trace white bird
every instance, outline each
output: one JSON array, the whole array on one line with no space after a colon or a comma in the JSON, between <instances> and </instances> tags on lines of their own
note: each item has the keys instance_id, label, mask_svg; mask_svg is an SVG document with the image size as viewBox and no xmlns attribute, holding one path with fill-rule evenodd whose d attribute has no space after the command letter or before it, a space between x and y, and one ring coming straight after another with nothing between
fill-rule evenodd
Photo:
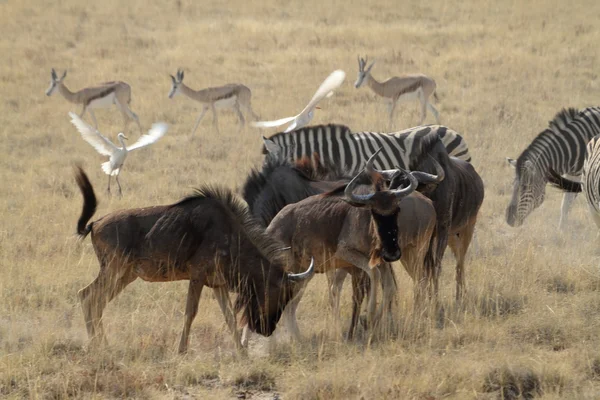
<instances>
[{"instance_id":1,"label":"white bird","mask_svg":"<svg viewBox=\"0 0 600 400\"><path fill-rule=\"evenodd\" d=\"M324 98L332 96L334 90L341 86L345 78L346 73L342 70L336 70L329 75L323 82L315 93L313 97L301 113L295 116L272 121L263 121L253 122L252 125L259 128L268 127L276 127L291 122L284 132L288 132L306 126L312 120L315 108L320 109L316 105Z\"/></svg>"},{"instance_id":2,"label":"white bird","mask_svg":"<svg viewBox=\"0 0 600 400\"><path fill-rule=\"evenodd\" d=\"M102 169L109 177L107 190L110 194L110 186L111 176L115 176L119 191L119 195L122 194L118 176L126 158L129 152L146 146L155 142L163 136L168 131L168 125L162 122L154 123L148 133L140 137L135 143L127 147L123 139L128 139L123 133L119 133L117 137L122 147L116 146L96 129L86 123L75 113L69 112L73 125L77 128L83 139L91 145L101 154L110 157L109 161L102 163Z\"/></svg>"}]
</instances>

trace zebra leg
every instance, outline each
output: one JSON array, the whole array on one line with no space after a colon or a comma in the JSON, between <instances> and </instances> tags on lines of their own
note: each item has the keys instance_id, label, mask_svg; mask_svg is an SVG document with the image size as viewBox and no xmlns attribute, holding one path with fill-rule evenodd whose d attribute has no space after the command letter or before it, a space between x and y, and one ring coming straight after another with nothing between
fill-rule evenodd
<instances>
[{"instance_id":1,"label":"zebra leg","mask_svg":"<svg viewBox=\"0 0 600 400\"><path fill-rule=\"evenodd\" d=\"M564 231L566 227L568 220L568 214L570 210L571 206L577 195L577 193L564 193L563 199L561 205L561 213L559 221L559 230ZM565 177L572 180L579 181L579 176L566 174Z\"/></svg>"}]
</instances>

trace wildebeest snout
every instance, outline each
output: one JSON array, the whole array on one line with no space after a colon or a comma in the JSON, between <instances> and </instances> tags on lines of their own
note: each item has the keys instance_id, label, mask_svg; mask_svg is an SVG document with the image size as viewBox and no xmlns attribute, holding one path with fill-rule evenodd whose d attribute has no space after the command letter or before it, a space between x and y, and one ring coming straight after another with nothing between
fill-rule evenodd
<instances>
[{"instance_id":1,"label":"wildebeest snout","mask_svg":"<svg viewBox=\"0 0 600 400\"><path fill-rule=\"evenodd\" d=\"M382 259L387 262L391 262L398 261L401 257L401 252L400 248L396 248L396 249L389 251L383 250L382 253Z\"/></svg>"}]
</instances>

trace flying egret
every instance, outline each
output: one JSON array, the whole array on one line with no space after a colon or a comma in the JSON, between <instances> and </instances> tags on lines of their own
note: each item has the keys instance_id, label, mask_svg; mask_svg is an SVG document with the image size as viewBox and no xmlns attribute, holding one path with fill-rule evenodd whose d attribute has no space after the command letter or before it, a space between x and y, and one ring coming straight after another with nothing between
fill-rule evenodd
<instances>
[{"instance_id":1,"label":"flying egret","mask_svg":"<svg viewBox=\"0 0 600 400\"><path fill-rule=\"evenodd\" d=\"M306 107L302 111L301 113L295 116L272 121L263 121L253 122L252 125L259 128L268 127L276 127L291 122L284 132L288 132L306 126L312 120L315 108L320 108L316 106L323 98L332 96L334 90L341 86L345 78L346 73L342 70L336 70L327 77L320 86Z\"/></svg>"},{"instance_id":2,"label":"flying egret","mask_svg":"<svg viewBox=\"0 0 600 400\"><path fill-rule=\"evenodd\" d=\"M111 176L115 176L119 191L119 195L122 195L121 186L118 179L120 171L129 152L149 145L155 142L163 136L168 131L168 125L162 122L154 123L148 133L140 137L135 143L127 147L123 139L128 139L123 133L119 133L117 137L122 147L118 147L96 129L85 122L75 113L69 112L73 125L77 128L83 139L91 145L101 154L110 157L109 161L102 163L102 169L108 176L109 174L107 192L110 193L110 186Z\"/></svg>"}]
</instances>

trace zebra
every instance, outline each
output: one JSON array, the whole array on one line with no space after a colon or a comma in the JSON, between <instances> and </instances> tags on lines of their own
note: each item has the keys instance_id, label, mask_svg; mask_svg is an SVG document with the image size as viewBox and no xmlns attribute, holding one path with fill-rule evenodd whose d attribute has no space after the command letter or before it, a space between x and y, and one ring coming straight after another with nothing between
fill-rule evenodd
<instances>
[{"instance_id":1,"label":"zebra","mask_svg":"<svg viewBox=\"0 0 600 400\"><path fill-rule=\"evenodd\" d=\"M600 228L600 135L595 135L588 143L586 147L586 152L581 175L581 182L577 182L563 178L553 170L550 171L550 175L549 182L568 193L576 193L583 192L586 198L591 215L597 227Z\"/></svg>"},{"instance_id":2,"label":"zebra","mask_svg":"<svg viewBox=\"0 0 600 400\"><path fill-rule=\"evenodd\" d=\"M562 109L549 123L549 127L540 133L521 154L517 160L506 157L509 164L515 168L515 178L513 184L513 194L506 211L506 220L509 225L515 227L521 226L528 215L543 203L546 185L549 181L551 170L560 175L564 175L576 180L581 174L584 162L586 146L590 139L600 133L600 107L589 107L580 111L574 108ZM561 207L561 215L559 221L559 229L565 229L569 209L577 193L565 193Z\"/></svg>"},{"instance_id":3,"label":"zebra","mask_svg":"<svg viewBox=\"0 0 600 400\"><path fill-rule=\"evenodd\" d=\"M346 125L331 124L310 126L287 133L278 133L265 140L262 153L284 157L293 163L306 156L311 157L316 153L319 159L343 168L350 175L356 175L363 169L367 160L377 149L382 148L379 156L375 162L375 167L380 170L391 169L399 167L408 168L411 152L420 143L419 139L434 131L438 133L449 155L470 162L471 158L467 145L462 136L453 130L441 125L430 125L420 126L392 133L362 132L353 133Z\"/></svg>"}]
</instances>

